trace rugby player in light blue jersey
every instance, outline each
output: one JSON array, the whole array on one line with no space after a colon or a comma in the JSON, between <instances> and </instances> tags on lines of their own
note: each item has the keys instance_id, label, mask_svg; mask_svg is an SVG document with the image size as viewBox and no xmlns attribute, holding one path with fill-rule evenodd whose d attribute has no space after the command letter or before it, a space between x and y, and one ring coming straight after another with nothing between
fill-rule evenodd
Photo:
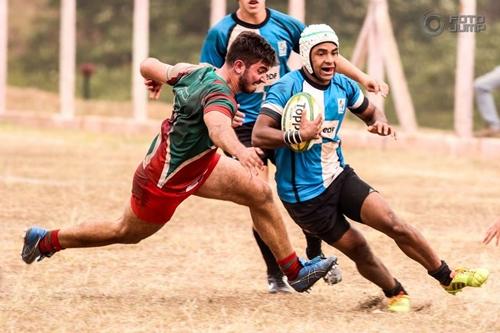
<instances>
[{"instance_id":1,"label":"rugby player in light blue jersey","mask_svg":"<svg viewBox=\"0 0 500 333\"><path fill-rule=\"evenodd\" d=\"M375 107L364 95L355 82L341 74L336 74L336 66L339 55L339 40L333 29L326 24L308 26L302 33L300 41L300 51L304 65L301 69L288 73L270 88L253 131L252 140L254 146L275 150L276 178L278 194L289 214L300 227L340 250L355 262L360 274L381 288L388 299L388 311L405 312L410 311L410 300L404 288L372 252L364 236L347 221L346 217L369 226L390 236L406 255L419 263L451 294L455 294L466 286L479 287L485 282L490 273L485 269L451 269L439 257L419 231L399 219L376 190L359 178L343 158L339 131L347 111L351 111L367 124L369 132L384 136L395 135L394 129L389 125L383 111ZM289 99L298 92L307 92L313 96L323 112L311 121L302 116L300 128L289 133L282 132L280 125L284 107ZM303 152L295 152L287 146L310 140L314 142L311 148Z\"/></svg>"},{"instance_id":2,"label":"rugby player in light blue jersey","mask_svg":"<svg viewBox=\"0 0 500 333\"><path fill-rule=\"evenodd\" d=\"M265 38L273 47L277 56L276 64L269 71L266 76L268 80L254 93L240 93L235 96L239 106L239 110L233 121L233 125L240 141L246 146L250 148L252 130L261 107L265 93L273 83L290 71L288 61L292 51L299 53L299 41L301 32L305 27L303 23L292 17L280 12L266 7L265 0L239 0L237 11L225 17L213 27L209 31L203 44L200 61L219 67L223 64L228 49L234 39L243 31L253 31ZM283 280L283 276L270 250L254 230L254 235L267 266L269 292L273 293L290 291ZM384 83L380 84L354 66L344 58L338 60L337 70L360 82L369 91L377 92L382 90L385 95L389 87ZM307 243L306 253L309 258L313 258L321 254L321 241L305 232ZM262 158L265 166L273 154L272 150L266 150ZM261 175L266 181L268 178L268 170L266 167Z\"/></svg>"}]
</instances>

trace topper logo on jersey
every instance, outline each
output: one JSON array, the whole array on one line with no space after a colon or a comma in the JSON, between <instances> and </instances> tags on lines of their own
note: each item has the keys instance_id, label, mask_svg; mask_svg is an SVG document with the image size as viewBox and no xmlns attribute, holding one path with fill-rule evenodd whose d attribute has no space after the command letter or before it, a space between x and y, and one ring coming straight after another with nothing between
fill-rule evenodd
<instances>
[{"instance_id":1,"label":"topper logo on jersey","mask_svg":"<svg viewBox=\"0 0 500 333\"><path fill-rule=\"evenodd\" d=\"M303 114L306 107L306 103L304 102L305 103L301 104L298 103L294 105L294 111L293 109L292 122L291 124L294 130L300 130L300 126L302 115Z\"/></svg>"}]
</instances>

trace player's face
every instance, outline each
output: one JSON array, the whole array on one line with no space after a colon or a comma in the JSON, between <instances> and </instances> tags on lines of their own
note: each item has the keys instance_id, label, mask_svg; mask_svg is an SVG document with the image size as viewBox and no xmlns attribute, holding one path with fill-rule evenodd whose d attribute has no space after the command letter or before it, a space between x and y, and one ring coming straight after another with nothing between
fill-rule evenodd
<instances>
[{"instance_id":1,"label":"player's face","mask_svg":"<svg viewBox=\"0 0 500 333\"><path fill-rule=\"evenodd\" d=\"M269 66L267 66L260 61L254 64L249 67L245 68L244 72L240 77L238 83L239 91L247 93L251 93L255 92L257 88L261 85L265 83L266 78L266 74L269 70Z\"/></svg>"},{"instance_id":2,"label":"player's face","mask_svg":"<svg viewBox=\"0 0 500 333\"><path fill-rule=\"evenodd\" d=\"M265 0L239 0L239 8L243 11L247 12L248 14L255 15L264 11L265 11Z\"/></svg>"},{"instance_id":3,"label":"player's face","mask_svg":"<svg viewBox=\"0 0 500 333\"><path fill-rule=\"evenodd\" d=\"M311 61L312 67L317 79L319 80L321 84L329 84L330 80L332 80L335 74L336 66L336 62L338 58L338 47L333 43L329 42L325 42L317 45L311 50Z\"/></svg>"}]
</instances>

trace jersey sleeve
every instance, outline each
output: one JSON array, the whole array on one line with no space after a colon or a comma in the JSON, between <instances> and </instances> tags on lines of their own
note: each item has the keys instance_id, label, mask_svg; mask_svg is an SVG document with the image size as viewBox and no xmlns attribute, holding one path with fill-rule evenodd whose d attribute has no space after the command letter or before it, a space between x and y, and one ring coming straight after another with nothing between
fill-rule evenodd
<instances>
[{"instance_id":1,"label":"jersey sleeve","mask_svg":"<svg viewBox=\"0 0 500 333\"><path fill-rule=\"evenodd\" d=\"M356 113L361 113L367 109L368 105L368 101L359 87L358 83L353 80L349 78L344 76L344 81L343 85L345 89L347 97L347 107L351 112Z\"/></svg>"},{"instance_id":2,"label":"jersey sleeve","mask_svg":"<svg viewBox=\"0 0 500 333\"><path fill-rule=\"evenodd\" d=\"M275 84L271 87L267 93L266 98L262 106L261 113L269 116L278 122L281 122L281 118L283 113L284 108L287 102L292 95L292 87L288 86L291 84L286 80L280 80Z\"/></svg>"},{"instance_id":3,"label":"jersey sleeve","mask_svg":"<svg viewBox=\"0 0 500 333\"><path fill-rule=\"evenodd\" d=\"M210 29L205 39L201 50L200 59L200 63L208 63L218 68L219 68L224 64L225 58L227 51L227 39L225 35L215 27Z\"/></svg>"},{"instance_id":4,"label":"jersey sleeve","mask_svg":"<svg viewBox=\"0 0 500 333\"><path fill-rule=\"evenodd\" d=\"M227 116L232 119L237 110L235 98L231 94L215 84L208 92L202 100L202 105L204 113L215 111L221 112Z\"/></svg>"},{"instance_id":5,"label":"jersey sleeve","mask_svg":"<svg viewBox=\"0 0 500 333\"><path fill-rule=\"evenodd\" d=\"M200 64L196 65L188 63L178 63L174 65L167 65L166 74L166 83L172 86L176 84L181 78L189 74L198 69L209 66L210 65L204 64Z\"/></svg>"},{"instance_id":6,"label":"jersey sleeve","mask_svg":"<svg viewBox=\"0 0 500 333\"><path fill-rule=\"evenodd\" d=\"M275 24L277 24L282 29L286 31L287 38L288 44L294 52L299 53L299 44L300 36L305 27L303 23L297 19L291 16L275 10L271 9L271 13L275 20Z\"/></svg>"}]
</instances>

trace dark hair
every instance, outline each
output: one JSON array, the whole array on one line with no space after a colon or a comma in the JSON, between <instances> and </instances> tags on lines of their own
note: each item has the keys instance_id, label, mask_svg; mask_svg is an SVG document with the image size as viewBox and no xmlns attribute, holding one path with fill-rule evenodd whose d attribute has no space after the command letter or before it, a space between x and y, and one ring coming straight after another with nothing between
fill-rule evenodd
<instances>
[{"instance_id":1,"label":"dark hair","mask_svg":"<svg viewBox=\"0 0 500 333\"><path fill-rule=\"evenodd\" d=\"M273 66L276 62L276 55L274 50L270 44L261 36L251 31L245 31L240 33L232 43L226 56L226 61L230 66L237 60L242 60L246 66L250 66L260 61L261 61L268 66Z\"/></svg>"}]
</instances>

